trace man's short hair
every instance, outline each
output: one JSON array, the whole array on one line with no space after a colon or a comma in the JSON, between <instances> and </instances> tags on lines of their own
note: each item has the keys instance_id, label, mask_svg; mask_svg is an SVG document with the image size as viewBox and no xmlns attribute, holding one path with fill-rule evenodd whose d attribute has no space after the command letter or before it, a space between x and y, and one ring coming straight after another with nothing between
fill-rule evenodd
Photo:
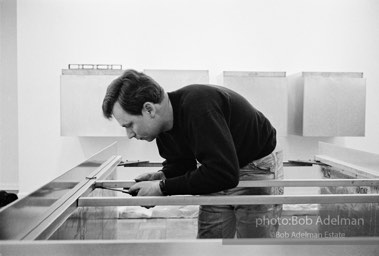
<instances>
[{"instance_id":1,"label":"man's short hair","mask_svg":"<svg viewBox=\"0 0 379 256\"><path fill-rule=\"evenodd\" d=\"M119 102L123 110L132 115L142 115L143 104L147 102L160 103L164 97L164 90L155 80L143 73L130 69L128 69L119 77L112 81L112 82L108 87L103 102L102 108L104 116L109 119L112 117L112 113L115 102Z\"/></svg>"}]
</instances>

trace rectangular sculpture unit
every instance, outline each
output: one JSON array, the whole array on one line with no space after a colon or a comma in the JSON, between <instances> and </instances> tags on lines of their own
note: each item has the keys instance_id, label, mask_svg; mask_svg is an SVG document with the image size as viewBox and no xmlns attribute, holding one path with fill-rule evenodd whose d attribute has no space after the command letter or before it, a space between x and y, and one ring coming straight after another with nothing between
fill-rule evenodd
<instances>
[{"instance_id":1,"label":"rectangular sculpture unit","mask_svg":"<svg viewBox=\"0 0 379 256\"><path fill-rule=\"evenodd\" d=\"M154 69L145 69L143 72L152 78L162 86L166 92L174 91L178 89L187 85L194 84L209 84L209 74L208 70L176 70Z\"/></svg>"},{"instance_id":2,"label":"rectangular sculpture unit","mask_svg":"<svg viewBox=\"0 0 379 256\"><path fill-rule=\"evenodd\" d=\"M114 119L108 120L103 117L102 108L102 102L106 92L107 87L114 79L122 74L122 70L101 70L69 69L62 70L61 81L61 136L125 136L125 130Z\"/></svg>"},{"instance_id":3,"label":"rectangular sculpture unit","mask_svg":"<svg viewBox=\"0 0 379 256\"><path fill-rule=\"evenodd\" d=\"M250 103L267 117L276 129L278 134L283 136L287 135L287 81L285 72L249 72L227 71L223 71L223 85L239 93L247 99Z\"/></svg>"},{"instance_id":4,"label":"rectangular sculpture unit","mask_svg":"<svg viewBox=\"0 0 379 256\"><path fill-rule=\"evenodd\" d=\"M90 68L80 66L75 69L66 69L62 70L61 81L61 136L113 136L117 137L126 135L125 130L119 125L115 119L109 120L103 117L102 108L102 102L109 84L116 78L121 75L124 70L118 69L96 69L89 64ZM144 72L158 82L167 91L172 91L180 88L186 85L200 83L205 84L209 84L209 74L207 70L154 70L144 70Z\"/></svg>"},{"instance_id":5,"label":"rectangular sculpture unit","mask_svg":"<svg viewBox=\"0 0 379 256\"><path fill-rule=\"evenodd\" d=\"M289 87L288 110L288 130L290 134L304 136L327 137L350 136L365 136L365 130L366 90L366 80L363 76L363 73L355 72L302 72L302 73L289 76L288 89Z\"/></svg>"}]
</instances>

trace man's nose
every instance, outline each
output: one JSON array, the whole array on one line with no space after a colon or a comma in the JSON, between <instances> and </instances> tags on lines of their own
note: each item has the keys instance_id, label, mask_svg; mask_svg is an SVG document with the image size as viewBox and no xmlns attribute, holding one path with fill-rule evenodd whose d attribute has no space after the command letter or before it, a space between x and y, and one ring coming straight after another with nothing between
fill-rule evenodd
<instances>
[{"instance_id":1,"label":"man's nose","mask_svg":"<svg viewBox=\"0 0 379 256\"><path fill-rule=\"evenodd\" d=\"M127 135L129 139L133 139L131 138L135 137L136 134L131 130L127 129L126 128Z\"/></svg>"}]
</instances>

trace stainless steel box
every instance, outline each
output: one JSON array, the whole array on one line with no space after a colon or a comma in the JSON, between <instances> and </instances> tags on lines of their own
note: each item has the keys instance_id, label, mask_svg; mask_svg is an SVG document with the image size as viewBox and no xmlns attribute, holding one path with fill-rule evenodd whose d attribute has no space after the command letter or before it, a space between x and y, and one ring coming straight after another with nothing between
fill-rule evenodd
<instances>
[{"instance_id":1,"label":"stainless steel box","mask_svg":"<svg viewBox=\"0 0 379 256\"><path fill-rule=\"evenodd\" d=\"M278 135L282 135L283 136L287 134L287 81L285 72L241 72L223 71L223 85L239 93L243 96L256 108L266 116L277 130Z\"/></svg>"},{"instance_id":2,"label":"stainless steel box","mask_svg":"<svg viewBox=\"0 0 379 256\"><path fill-rule=\"evenodd\" d=\"M366 90L366 80L363 76L363 73L353 72L302 72L302 73L289 76L288 121L288 130L290 134L305 136L336 137L339 136L365 136L365 130Z\"/></svg>"},{"instance_id":3,"label":"stainless steel box","mask_svg":"<svg viewBox=\"0 0 379 256\"><path fill-rule=\"evenodd\" d=\"M61 136L68 136L126 136L125 130L119 125L115 119L108 120L103 117L102 108L102 102L108 86L114 79L122 74L123 70L97 69L68 69L62 71L61 80ZM198 70L145 70L145 73L162 85L166 91L174 90L191 83L209 83L209 76L208 71Z\"/></svg>"}]
</instances>

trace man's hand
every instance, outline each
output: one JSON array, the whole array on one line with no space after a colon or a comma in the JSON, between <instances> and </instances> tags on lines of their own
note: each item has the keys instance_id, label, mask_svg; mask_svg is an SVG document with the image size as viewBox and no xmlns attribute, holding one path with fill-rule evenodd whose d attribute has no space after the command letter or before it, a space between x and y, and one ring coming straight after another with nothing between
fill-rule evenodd
<instances>
[{"instance_id":1,"label":"man's hand","mask_svg":"<svg viewBox=\"0 0 379 256\"><path fill-rule=\"evenodd\" d=\"M135 180L136 182L147 181L159 180L164 179L166 178L163 172L161 171L157 171L159 172L145 173L136 177Z\"/></svg>"},{"instance_id":2,"label":"man's hand","mask_svg":"<svg viewBox=\"0 0 379 256\"><path fill-rule=\"evenodd\" d=\"M162 192L159 185L160 180L156 180L152 181L142 181L135 184L131 187L129 188L129 192L131 195L142 196L163 196Z\"/></svg>"}]
</instances>

